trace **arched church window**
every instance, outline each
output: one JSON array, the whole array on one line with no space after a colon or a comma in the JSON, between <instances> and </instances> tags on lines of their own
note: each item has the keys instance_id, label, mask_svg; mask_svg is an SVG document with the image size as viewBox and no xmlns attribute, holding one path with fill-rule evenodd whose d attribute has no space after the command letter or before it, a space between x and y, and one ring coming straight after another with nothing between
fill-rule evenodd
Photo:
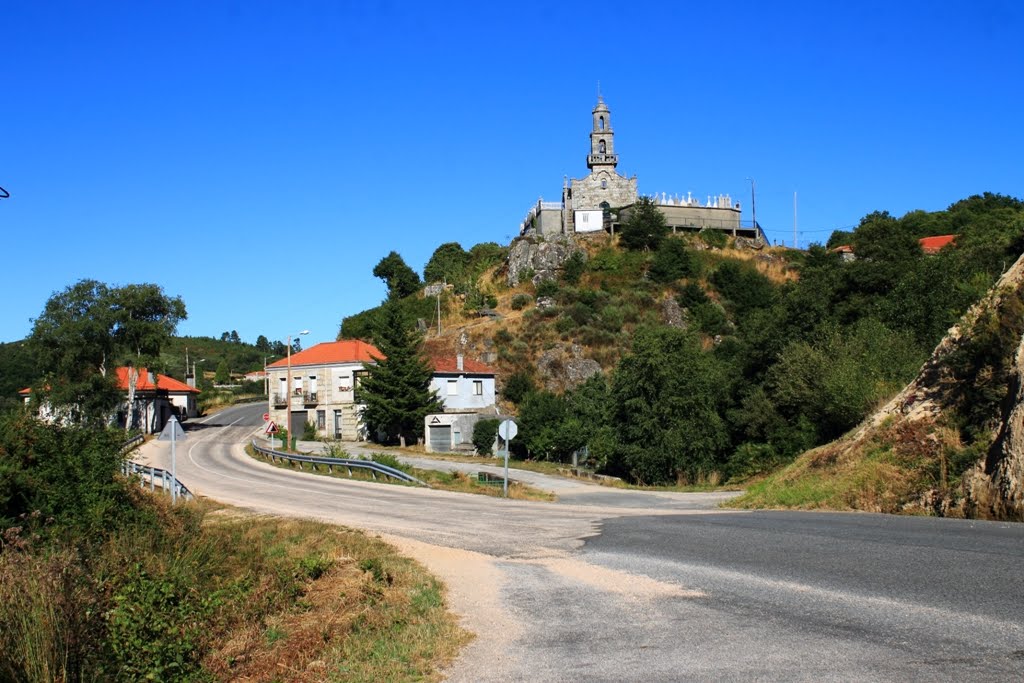
<instances>
[{"instance_id":1,"label":"arched church window","mask_svg":"<svg viewBox=\"0 0 1024 683\"><path fill-rule=\"evenodd\" d=\"M599 153L604 154L606 150L606 145L604 140L600 140L599 143Z\"/></svg>"},{"instance_id":2,"label":"arched church window","mask_svg":"<svg viewBox=\"0 0 1024 683\"><path fill-rule=\"evenodd\" d=\"M606 179L602 179L601 182L601 188L603 189L607 189L607 181Z\"/></svg>"},{"instance_id":3,"label":"arched church window","mask_svg":"<svg viewBox=\"0 0 1024 683\"><path fill-rule=\"evenodd\" d=\"M599 117L599 130L605 130L605 120L603 116Z\"/></svg>"}]
</instances>

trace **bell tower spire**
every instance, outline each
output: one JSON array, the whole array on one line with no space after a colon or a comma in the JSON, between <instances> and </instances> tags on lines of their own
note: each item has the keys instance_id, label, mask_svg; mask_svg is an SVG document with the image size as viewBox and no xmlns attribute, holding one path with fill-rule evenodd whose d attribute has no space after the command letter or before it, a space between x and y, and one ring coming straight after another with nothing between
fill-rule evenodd
<instances>
[{"instance_id":1,"label":"bell tower spire","mask_svg":"<svg viewBox=\"0 0 1024 683\"><path fill-rule=\"evenodd\" d=\"M593 110L593 127L590 135L591 149L587 159L587 167L593 171L603 169L614 172L618 159L614 151L614 136L610 119L610 112L599 92L597 104Z\"/></svg>"}]
</instances>

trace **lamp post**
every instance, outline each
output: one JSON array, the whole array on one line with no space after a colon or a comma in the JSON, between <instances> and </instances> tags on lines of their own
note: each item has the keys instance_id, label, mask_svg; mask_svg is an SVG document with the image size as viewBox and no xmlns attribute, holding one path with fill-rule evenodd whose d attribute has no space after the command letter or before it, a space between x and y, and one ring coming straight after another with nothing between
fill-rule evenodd
<instances>
[{"instance_id":1,"label":"lamp post","mask_svg":"<svg viewBox=\"0 0 1024 683\"><path fill-rule=\"evenodd\" d=\"M291 363L292 337L293 335L289 335L287 339L287 364L286 387L286 418L285 416L286 427L289 431L289 436L291 436L291 405L292 401L291 392L291 382L292 378ZM309 334L309 330L303 330L295 334L296 337Z\"/></svg>"},{"instance_id":2,"label":"lamp post","mask_svg":"<svg viewBox=\"0 0 1024 683\"><path fill-rule=\"evenodd\" d=\"M756 215L756 197L755 192L756 184L754 179L750 177L746 178L751 184L751 193L752 199L751 203L752 215L752 226L756 235L757 230Z\"/></svg>"}]
</instances>

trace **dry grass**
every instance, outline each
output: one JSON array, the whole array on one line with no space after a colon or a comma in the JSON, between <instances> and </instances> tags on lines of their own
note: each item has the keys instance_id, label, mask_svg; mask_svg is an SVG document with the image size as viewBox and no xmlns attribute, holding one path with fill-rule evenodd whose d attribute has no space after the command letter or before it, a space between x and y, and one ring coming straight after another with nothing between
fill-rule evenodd
<instances>
[{"instance_id":1,"label":"dry grass","mask_svg":"<svg viewBox=\"0 0 1024 683\"><path fill-rule=\"evenodd\" d=\"M249 681L399 681L440 680L440 668L451 661L469 637L445 609L443 586L414 561L399 556L391 546L360 532L306 521L211 515L204 527L210 532L221 536L234 547L247 546L275 559L278 566L297 567L304 573L300 586L286 610L241 624L204 658L204 668L220 680ZM259 602L262 585L254 591L253 599Z\"/></svg>"}]
</instances>

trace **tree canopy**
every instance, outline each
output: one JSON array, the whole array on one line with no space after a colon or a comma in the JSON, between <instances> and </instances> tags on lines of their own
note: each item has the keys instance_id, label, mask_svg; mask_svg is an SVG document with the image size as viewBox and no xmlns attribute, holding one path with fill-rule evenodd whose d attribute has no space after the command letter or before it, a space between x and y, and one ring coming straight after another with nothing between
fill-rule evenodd
<instances>
[{"instance_id":1,"label":"tree canopy","mask_svg":"<svg viewBox=\"0 0 1024 683\"><path fill-rule=\"evenodd\" d=\"M411 268L406 263L396 251L391 251L388 255L382 258L374 268L372 272L374 276L383 279L388 289L388 298L392 300L403 298L417 292L421 285L420 279L417 273Z\"/></svg>"},{"instance_id":2,"label":"tree canopy","mask_svg":"<svg viewBox=\"0 0 1024 683\"><path fill-rule=\"evenodd\" d=\"M442 410L442 403L431 388L432 370L422 355L422 340L395 302L389 302L382 307L382 314L374 338L376 345L384 357L371 364L365 364L368 375L362 379L357 391L357 401L364 404L363 420L372 438L387 443L397 441L404 443L422 436L424 431L423 420L427 414Z\"/></svg>"},{"instance_id":3,"label":"tree canopy","mask_svg":"<svg viewBox=\"0 0 1024 683\"><path fill-rule=\"evenodd\" d=\"M130 362L140 366L156 359L162 347L173 334L179 322L187 317L185 306L180 297L168 297L155 283L112 287L94 280L82 280L50 296L39 317L35 319L29 341L45 381L36 387L38 396L45 396L51 405L60 409L72 421L105 420L117 401L112 375L107 372L120 363Z\"/></svg>"}]
</instances>

